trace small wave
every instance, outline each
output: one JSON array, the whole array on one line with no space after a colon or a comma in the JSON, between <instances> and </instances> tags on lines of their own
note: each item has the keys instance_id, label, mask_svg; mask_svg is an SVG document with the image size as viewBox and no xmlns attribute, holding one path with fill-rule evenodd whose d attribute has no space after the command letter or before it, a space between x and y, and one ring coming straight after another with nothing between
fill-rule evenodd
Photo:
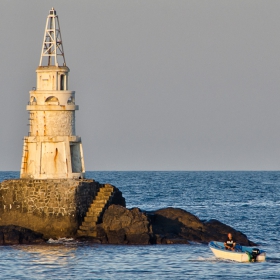
<instances>
[{"instance_id":1,"label":"small wave","mask_svg":"<svg viewBox=\"0 0 280 280\"><path fill-rule=\"evenodd\" d=\"M266 258L266 262L273 263L280 263L280 258Z\"/></svg>"},{"instance_id":2,"label":"small wave","mask_svg":"<svg viewBox=\"0 0 280 280\"><path fill-rule=\"evenodd\" d=\"M72 243L76 241L72 238L68 238L64 237L63 238L55 239L50 238L47 242L47 243L54 244L59 244Z\"/></svg>"},{"instance_id":3,"label":"small wave","mask_svg":"<svg viewBox=\"0 0 280 280\"><path fill-rule=\"evenodd\" d=\"M214 256L208 257L198 256L200 257L189 259L188 258L188 262L220 262L222 261Z\"/></svg>"}]
</instances>

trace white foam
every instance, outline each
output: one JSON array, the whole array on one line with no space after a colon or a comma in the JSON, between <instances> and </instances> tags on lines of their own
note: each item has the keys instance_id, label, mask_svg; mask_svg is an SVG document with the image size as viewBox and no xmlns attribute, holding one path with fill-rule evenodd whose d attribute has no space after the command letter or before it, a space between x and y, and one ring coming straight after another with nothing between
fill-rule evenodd
<instances>
[{"instance_id":1,"label":"white foam","mask_svg":"<svg viewBox=\"0 0 280 280\"><path fill-rule=\"evenodd\" d=\"M47 243L56 244L61 244L71 242L75 241L74 240L73 238L69 238L63 237L64 238L54 239L50 238L47 242Z\"/></svg>"}]
</instances>

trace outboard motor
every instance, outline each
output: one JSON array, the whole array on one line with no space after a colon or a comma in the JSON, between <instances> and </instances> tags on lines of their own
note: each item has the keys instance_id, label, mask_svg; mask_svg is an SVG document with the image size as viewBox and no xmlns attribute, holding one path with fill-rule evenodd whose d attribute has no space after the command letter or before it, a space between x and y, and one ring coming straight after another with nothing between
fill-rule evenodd
<instances>
[{"instance_id":1,"label":"outboard motor","mask_svg":"<svg viewBox=\"0 0 280 280\"><path fill-rule=\"evenodd\" d=\"M257 248L253 248L252 251L251 255L252 257L251 261L254 262L256 262L257 257L260 253L260 250Z\"/></svg>"}]
</instances>

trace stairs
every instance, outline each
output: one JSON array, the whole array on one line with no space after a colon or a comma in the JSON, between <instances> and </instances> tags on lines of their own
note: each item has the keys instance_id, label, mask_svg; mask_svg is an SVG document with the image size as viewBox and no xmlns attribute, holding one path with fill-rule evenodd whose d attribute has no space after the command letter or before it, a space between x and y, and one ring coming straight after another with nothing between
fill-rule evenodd
<instances>
[{"instance_id":1,"label":"stairs","mask_svg":"<svg viewBox=\"0 0 280 280\"><path fill-rule=\"evenodd\" d=\"M102 218L105 211L109 206L114 196L115 192L115 190L113 186L109 184L106 184L100 188L99 191L96 196L89 208L84 219L84 220L77 231L77 235L80 236L89 236L96 237L96 233L95 229L96 225L102 221Z\"/></svg>"}]
</instances>

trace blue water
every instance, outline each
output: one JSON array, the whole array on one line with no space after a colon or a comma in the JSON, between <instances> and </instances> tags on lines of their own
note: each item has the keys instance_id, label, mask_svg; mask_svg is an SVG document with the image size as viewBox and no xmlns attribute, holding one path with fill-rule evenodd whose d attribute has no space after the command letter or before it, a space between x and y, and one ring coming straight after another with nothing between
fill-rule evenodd
<instances>
[{"instance_id":1,"label":"blue water","mask_svg":"<svg viewBox=\"0 0 280 280\"><path fill-rule=\"evenodd\" d=\"M263 263L237 263L229 261L217 260L205 244L180 245L156 245L138 246L104 245L85 243L79 243L73 240L67 240L51 241L45 245L36 245L4 246L0 247L0 279L7 279L245 279L280 279L280 242L279 238L280 226L280 172L87 172L87 177L92 178L102 183L110 183L116 186L122 191L127 203L127 208L136 207L147 210L152 210L170 206L184 209L205 220L215 218L243 232L253 241L259 244L259 248L267 250L267 261ZM0 172L0 180L15 178L19 176L18 172Z\"/></svg>"}]
</instances>

